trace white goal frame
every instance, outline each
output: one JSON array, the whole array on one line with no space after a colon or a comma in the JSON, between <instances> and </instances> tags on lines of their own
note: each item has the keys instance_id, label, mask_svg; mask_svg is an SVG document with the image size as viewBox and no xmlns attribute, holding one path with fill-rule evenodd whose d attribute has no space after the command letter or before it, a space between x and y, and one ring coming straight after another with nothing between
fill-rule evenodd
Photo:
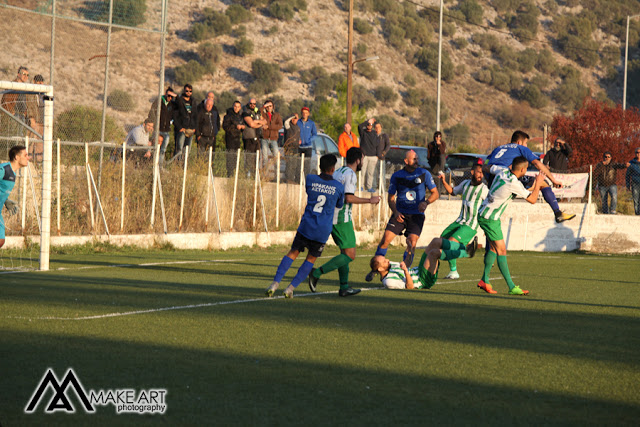
<instances>
[{"instance_id":1,"label":"white goal frame","mask_svg":"<svg viewBox=\"0 0 640 427\"><path fill-rule=\"evenodd\" d=\"M52 173L52 142L53 120L53 86L49 85L3 81L0 81L0 92L13 91L26 94L44 94L44 120L43 143L42 197L41 202L41 230L40 247L39 270L44 271L49 270L50 252L51 203Z\"/></svg>"}]
</instances>

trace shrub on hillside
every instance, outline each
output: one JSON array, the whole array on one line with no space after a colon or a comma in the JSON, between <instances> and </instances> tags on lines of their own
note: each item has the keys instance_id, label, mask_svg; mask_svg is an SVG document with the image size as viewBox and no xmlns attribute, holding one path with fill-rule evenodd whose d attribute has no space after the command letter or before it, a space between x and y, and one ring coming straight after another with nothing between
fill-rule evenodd
<instances>
[{"instance_id":1,"label":"shrub on hillside","mask_svg":"<svg viewBox=\"0 0 640 427\"><path fill-rule=\"evenodd\" d=\"M255 59L251 65L251 73L255 81L249 86L249 91L254 93L263 94L275 92L279 86L282 80L282 73L281 73L278 65L274 63L269 63L261 59Z\"/></svg>"},{"instance_id":2,"label":"shrub on hillside","mask_svg":"<svg viewBox=\"0 0 640 427\"><path fill-rule=\"evenodd\" d=\"M364 110L375 108L377 104L376 100L372 94L365 87L361 85L354 85L352 98L353 104Z\"/></svg>"},{"instance_id":3,"label":"shrub on hillside","mask_svg":"<svg viewBox=\"0 0 640 427\"><path fill-rule=\"evenodd\" d=\"M204 42L198 46L198 55L202 64L205 66L206 72L211 73L215 72L215 67L219 62L221 58L222 54L222 48L220 45L208 42Z\"/></svg>"},{"instance_id":4,"label":"shrub on hillside","mask_svg":"<svg viewBox=\"0 0 640 427\"><path fill-rule=\"evenodd\" d=\"M242 37L236 41L234 45L234 50L235 48L236 55L243 57L253 53L254 46L253 42L245 37Z\"/></svg>"},{"instance_id":5,"label":"shrub on hillside","mask_svg":"<svg viewBox=\"0 0 640 427\"><path fill-rule=\"evenodd\" d=\"M214 10L210 8L205 8L200 19L192 24L189 30L189 37L195 41L200 41L212 38L221 35L230 33L232 28L231 21L228 16L223 13Z\"/></svg>"},{"instance_id":6,"label":"shrub on hillside","mask_svg":"<svg viewBox=\"0 0 640 427\"><path fill-rule=\"evenodd\" d=\"M427 125L436 123L437 109L437 99L430 97L425 97L422 101L422 103L419 108L420 112L420 123L424 123ZM441 124L447 121L449 112L447 108L441 100L440 119Z\"/></svg>"},{"instance_id":7,"label":"shrub on hillside","mask_svg":"<svg viewBox=\"0 0 640 427\"><path fill-rule=\"evenodd\" d=\"M509 19L508 24L515 36L526 42L526 39L535 38L538 28L538 19L540 12L536 4L530 0L528 0L520 4L520 5L516 10L516 14Z\"/></svg>"},{"instance_id":8,"label":"shrub on hillside","mask_svg":"<svg viewBox=\"0 0 640 427\"><path fill-rule=\"evenodd\" d=\"M416 80L414 76L412 74L408 73L404 76L404 81L407 85L408 86L412 87L416 84Z\"/></svg>"},{"instance_id":9,"label":"shrub on hillside","mask_svg":"<svg viewBox=\"0 0 640 427\"><path fill-rule=\"evenodd\" d=\"M454 42L458 49L463 49L467 47L469 43L468 40L464 37L459 37L455 39Z\"/></svg>"},{"instance_id":10,"label":"shrub on hillside","mask_svg":"<svg viewBox=\"0 0 640 427\"><path fill-rule=\"evenodd\" d=\"M454 142L457 144L466 144L469 142L471 135L469 127L465 124L461 123L458 123L453 126L444 130L447 140Z\"/></svg>"},{"instance_id":11,"label":"shrub on hillside","mask_svg":"<svg viewBox=\"0 0 640 427\"><path fill-rule=\"evenodd\" d=\"M527 48L516 53L516 58L517 64L519 71L523 73L527 73L533 71L535 66L538 59L538 55L535 49L531 48Z\"/></svg>"},{"instance_id":12,"label":"shrub on hillside","mask_svg":"<svg viewBox=\"0 0 640 427\"><path fill-rule=\"evenodd\" d=\"M483 20L483 9L481 5L475 0L464 0L459 4L459 9L464 15L467 21L473 24L477 25L482 24Z\"/></svg>"},{"instance_id":13,"label":"shrub on hillside","mask_svg":"<svg viewBox=\"0 0 640 427\"><path fill-rule=\"evenodd\" d=\"M376 68L375 68L371 65L365 62L363 62L358 64L355 68L357 72L357 73L361 75L369 80L376 80L378 76L378 72Z\"/></svg>"},{"instance_id":14,"label":"shrub on hillside","mask_svg":"<svg viewBox=\"0 0 640 427\"><path fill-rule=\"evenodd\" d=\"M115 89L110 92L107 98L107 105L115 110L123 112L127 112L132 111L135 107L135 102L133 98L129 92L119 89Z\"/></svg>"},{"instance_id":15,"label":"shrub on hillside","mask_svg":"<svg viewBox=\"0 0 640 427\"><path fill-rule=\"evenodd\" d=\"M233 29L231 35L234 37L239 38L245 36L246 36L247 30L245 25L238 25L237 27Z\"/></svg>"},{"instance_id":16,"label":"shrub on hillside","mask_svg":"<svg viewBox=\"0 0 640 427\"><path fill-rule=\"evenodd\" d=\"M218 109L221 114L225 114L226 109L230 108L237 99L238 101L238 96L228 91L224 91L221 93L216 95L215 104L217 105Z\"/></svg>"},{"instance_id":17,"label":"shrub on hillside","mask_svg":"<svg viewBox=\"0 0 640 427\"><path fill-rule=\"evenodd\" d=\"M423 100L426 96L426 93L421 89L408 89L404 96L404 100L405 104L412 107L416 107L422 104Z\"/></svg>"},{"instance_id":18,"label":"shrub on hillside","mask_svg":"<svg viewBox=\"0 0 640 427\"><path fill-rule=\"evenodd\" d=\"M520 93L520 98L525 101L528 102L531 107L538 109L543 108L548 104L549 100L547 96L543 94L539 87L532 84L528 84L522 89Z\"/></svg>"},{"instance_id":19,"label":"shrub on hillside","mask_svg":"<svg viewBox=\"0 0 640 427\"><path fill-rule=\"evenodd\" d=\"M355 50L355 54L358 56L364 56L366 53L368 48L366 44L362 43L358 43Z\"/></svg>"},{"instance_id":20,"label":"shrub on hillside","mask_svg":"<svg viewBox=\"0 0 640 427\"><path fill-rule=\"evenodd\" d=\"M373 26L367 21L363 19L358 18L354 18L353 21L353 26L354 30L361 34L368 34L372 32L373 30Z\"/></svg>"},{"instance_id":21,"label":"shrub on hillside","mask_svg":"<svg viewBox=\"0 0 640 427\"><path fill-rule=\"evenodd\" d=\"M475 33L472 37L472 41L479 46L484 49L492 52L496 50L501 44L499 40L495 35L487 33Z\"/></svg>"},{"instance_id":22,"label":"shrub on hillside","mask_svg":"<svg viewBox=\"0 0 640 427\"><path fill-rule=\"evenodd\" d=\"M200 80L206 71L205 67L195 60L190 60L189 62L180 66L174 68L175 79L179 85L183 85L188 83L192 84Z\"/></svg>"},{"instance_id":23,"label":"shrub on hillside","mask_svg":"<svg viewBox=\"0 0 640 427\"><path fill-rule=\"evenodd\" d=\"M232 4L226 9L225 13L229 18L232 25L250 21L252 18L252 13L240 4Z\"/></svg>"},{"instance_id":24,"label":"shrub on hillside","mask_svg":"<svg viewBox=\"0 0 640 427\"><path fill-rule=\"evenodd\" d=\"M309 84L309 83L322 77L326 77L329 75L325 68L321 66L317 65L309 69L300 71L300 80L305 83Z\"/></svg>"},{"instance_id":25,"label":"shrub on hillside","mask_svg":"<svg viewBox=\"0 0 640 427\"><path fill-rule=\"evenodd\" d=\"M392 133L398 129L399 125L397 120L392 116L382 114L376 116L376 121L380 123L382 127L382 132L388 135Z\"/></svg>"},{"instance_id":26,"label":"shrub on hillside","mask_svg":"<svg viewBox=\"0 0 640 427\"><path fill-rule=\"evenodd\" d=\"M597 52L600 48L600 45L595 41L589 38L581 38L577 36L569 34L566 34L558 39L558 46L563 55L567 58L574 61L587 68L594 67L597 63L599 58Z\"/></svg>"},{"instance_id":27,"label":"shrub on hillside","mask_svg":"<svg viewBox=\"0 0 640 427\"><path fill-rule=\"evenodd\" d=\"M436 77L438 73L438 53L437 44L433 44L429 46L418 50L415 54L416 65L426 73L432 77ZM455 75L454 70L454 66L450 58L450 56L447 50L443 49L442 53L441 74L442 80L449 81L453 79Z\"/></svg>"},{"instance_id":28,"label":"shrub on hillside","mask_svg":"<svg viewBox=\"0 0 640 427\"><path fill-rule=\"evenodd\" d=\"M589 94L589 88L583 84L577 79L565 79L553 92L553 99L561 105L570 110L576 109L581 105L583 101Z\"/></svg>"},{"instance_id":29,"label":"shrub on hillside","mask_svg":"<svg viewBox=\"0 0 640 427\"><path fill-rule=\"evenodd\" d=\"M112 23L114 24L132 27L136 27L142 24L146 21L145 13L147 8L146 4L146 0L114 0L113 4ZM94 19L99 22L109 22L109 1L97 3L98 10L97 15Z\"/></svg>"},{"instance_id":30,"label":"shrub on hillside","mask_svg":"<svg viewBox=\"0 0 640 427\"><path fill-rule=\"evenodd\" d=\"M542 121L540 117L528 104L523 102L510 105L505 105L498 110L495 117L503 128L512 129L529 129L538 128L542 125Z\"/></svg>"},{"instance_id":31,"label":"shrub on hillside","mask_svg":"<svg viewBox=\"0 0 640 427\"><path fill-rule=\"evenodd\" d=\"M64 141L87 142L100 141L101 136L102 118L102 111L94 108L79 105L61 113L55 118L53 134L54 138L59 138ZM120 143L124 140L126 134L111 115L107 115L105 123L105 141Z\"/></svg>"},{"instance_id":32,"label":"shrub on hillside","mask_svg":"<svg viewBox=\"0 0 640 427\"><path fill-rule=\"evenodd\" d=\"M558 72L558 64L553 56L552 52L547 49L543 49L539 51L535 66L538 70L546 74L553 75Z\"/></svg>"},{"instance_id":33,"label":"shrub on hillside","mask_svg":"<svg viewBox=\"0 0 640 427\"><path fill-rule=\"evenodd\" d=\"M376 99L380 102L384 104L391 104L397 100L398 96L394 89L388 86L380 86L374 90L374 95Z\"/></svg>"},{"instance_id":34,"label":"shrub on hillside","mask_svg":"<svg viewBox=\"0 0 640 427\"><path fill-rule=\"evenodd\" d=\"M277 0L270 4L268 9L271 16L279 20L288 21L292 19L294 15L294 9L293 5L289 2L281 0Z\"/></svg>"}]
</instances>

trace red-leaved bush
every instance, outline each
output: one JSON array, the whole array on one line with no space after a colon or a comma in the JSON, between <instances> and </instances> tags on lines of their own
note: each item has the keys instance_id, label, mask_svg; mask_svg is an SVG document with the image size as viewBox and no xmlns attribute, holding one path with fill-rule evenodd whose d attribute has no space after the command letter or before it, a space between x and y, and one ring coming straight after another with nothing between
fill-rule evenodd
<instances>
[{"instance_id":1,"label":"red-leaved bush","mask_svg":"<svg viewBox=\"0 0 640 427\"><path fill-rule=\"evenodd\" d=\"M554 116L549 141L552 147L556 137L562 137L570 144L574 151L569 160L569 168L575 168L590 164L595 164L602 160L602 152L611 151L614 162L625 163L634 157L634 150L640 146L640 112L637 108L633 107L623 111L620 104L613 107L593 99L587 98L580 109L574 111L573 117L558 115Z\"/></svg>"}]
</instances>

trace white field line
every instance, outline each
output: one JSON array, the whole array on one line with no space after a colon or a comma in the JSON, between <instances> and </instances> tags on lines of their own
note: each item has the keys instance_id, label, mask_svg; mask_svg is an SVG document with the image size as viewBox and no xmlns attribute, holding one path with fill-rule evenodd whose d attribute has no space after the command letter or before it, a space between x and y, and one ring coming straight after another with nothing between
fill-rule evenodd
<instances>
[{"instance_id":1,"label":"white field line","mask_svg":"<svg viewBox=\"0 0 640 427\"><path fill-rule=\"evenodd\" d=\"M265 297L228 301L217 302L209 303L193 304L181 306L174 306L151 309L130 311L126 312L116 312L90 316L74 317L53 317L55 316L39 317L9 316L5 318L29 320L29 321L38 320L61 320L65 321L72 320L90 320L146 314L167 311L192 309L217 306L235 304L269 301L284 299L284 295L269 298ZM294 298L299 298L337 294L338 290L322 292L298 294L294 294ZM476 282L478 279L472 279L468 280L447 280L446 283L457 283ZM361 288L362 291L380 290L385 289L382 287L373 287L369 288ZM495 278L489 279L493 281L499 280L503 278Z\"/></svg>"}]
</instances>

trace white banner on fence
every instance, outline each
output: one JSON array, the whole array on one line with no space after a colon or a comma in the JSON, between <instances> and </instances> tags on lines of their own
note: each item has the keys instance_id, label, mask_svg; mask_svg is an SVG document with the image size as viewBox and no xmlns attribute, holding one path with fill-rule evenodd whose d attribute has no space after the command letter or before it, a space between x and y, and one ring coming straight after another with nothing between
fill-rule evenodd
<instances>
[{"instance_id":1,"label":"white banner on fence","mask_svg":"<svg viewBox=\"0 0 640 427\"><path fill-rule=\"evenodd\" d=\"M563 184L563 188L554 188L553 190L557 198L581 198L585 196L588 183L589 174L585 173L569 174L553 173L554 178ZM539 173L530 171L525 174L531 176L535 176Z\"/></svg>"}]
</instances>

